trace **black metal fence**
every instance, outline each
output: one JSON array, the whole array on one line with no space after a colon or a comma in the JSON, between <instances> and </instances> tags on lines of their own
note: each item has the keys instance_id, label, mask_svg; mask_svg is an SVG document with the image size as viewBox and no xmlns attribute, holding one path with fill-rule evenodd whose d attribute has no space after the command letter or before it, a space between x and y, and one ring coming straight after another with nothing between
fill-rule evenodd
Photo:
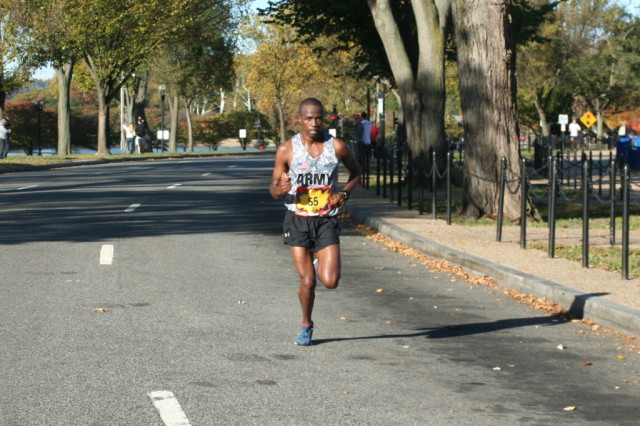
<instances>
[{"instance_id":1,"label":"black metal fence","mask_svg":"<svg viewBox=\"0 0 640 426\"><path fill-rule=\"evenodd\" d=\"M549 257L555 257L555 240L556 208L558 202L582 203L582 267L589 267L589 233L590 207L593 202L608 205L610 214L609 223L610 245L616 245L616 217L622 217L622 278L629 279L629 209L631 205L640 206L640 175L632 177L627 164L614 156L613 151L584 151L556 149L549 143L545 159L539 158L537 153L532 161L522 159L520 164L508 164L507 159L503 158L500 179L494 183L499 187L499 208L497 218L496 241L502 240L504 198L506 191L522 193L520 247L526 249L527 237L527 200L546 200L549 232ZM445 152L421 152L416 159L406 143L398 143L391 137L375 148L352 142L351 147L363 168L363 178L360 184L369 190L373 185L377 195L410 209L417 209L421 215L430 202L432 220L438 218L438 206L445 211L447 224L451 224L453 187L460 187L465 174L470 173L465 167L464 151L451 144ZM509 179L516 174L520 179Z\"/></svg>"}]
</instances>

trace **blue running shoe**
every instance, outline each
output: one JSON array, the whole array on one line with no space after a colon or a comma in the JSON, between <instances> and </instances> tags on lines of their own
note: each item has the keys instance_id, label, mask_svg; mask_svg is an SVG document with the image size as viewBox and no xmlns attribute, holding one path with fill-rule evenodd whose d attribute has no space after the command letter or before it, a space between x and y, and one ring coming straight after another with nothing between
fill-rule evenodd
<instances>
[{"instance_id":1,"label":"blue running shoe","mask_svg":"<svg viewBox=\"0 0 640 426\"><path fill-rule=\"evenodd\" d=\"M300 329L298 336L295 341L296 345L304 346L308 346L312 345L313 324L309 325L302 325Z\"/></svg>"}]
</instances>

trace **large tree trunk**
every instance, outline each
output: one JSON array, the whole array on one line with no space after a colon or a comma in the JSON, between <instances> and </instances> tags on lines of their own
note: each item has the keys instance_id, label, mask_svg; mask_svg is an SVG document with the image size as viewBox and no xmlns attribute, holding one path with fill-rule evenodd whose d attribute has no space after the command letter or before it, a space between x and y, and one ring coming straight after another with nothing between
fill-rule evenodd
<instances>
[{"instance_id":1,"label":"large tree trunk","mask_svg":"<svg viewBox=\"0 0 640 426\"><path fill-rule=\"evenodd\" d=\"M171 95L168 102L170 114L170 123L169 152L177 152L177 141L178 125L179 103L179 99L177 95Z\"/></svg>"},{"instance_id":2,"label":"large tree trunk","mask_svg":"<svg viewBox=\"0 0 640 426\"><path fill-rule=\"evenodd\" d=\"M432 0L412 1L419 46L419 55L417 63L413 63L393 12L390 0L367 0L376 26L384 46L397 86L407 130L408 140L415 159L421 153L431 148L438 150L444 143L445 84L444 79L444 30L449 12L449 2Z\"/></svg>"},{"instance_id":3,"label":"large tree trunk","mask_svg":"<svg viewBox=\"0 0 640 426\"><path fill-rule=\"evenodd\" d=\"M97 150L96 155L105 155L110 153L108 147L109 112L109 107L108 102L105 98L105 90L98 86L97 92L98 102L98 129Z\"/></svg>"},{"instance_id":4,"label":"large tree trunk","mask_svg":"<svg viewBox=\"0 0 640 426\"><path fill-rule=\"evenodd\" d=\"M550 130L549 125L545 111L542 105L541 99L537 95L534 101L534 105L538 114L540 124L541 128L541 136L546 137L550 136Z\"/></svg>"},{"instance_id":5,"label":"large tree trunk","mask_svg":"<svg viewBox=\"0 0 640 426\"><path fill-rule=\"evenodd\" d=\"M280 144L284 143L286 140L286 127L284 110L284 106L281 102L277 102L276 107L279 125L280 140Z\"/></svg>"},{"instance_id":6,"label":"large tree trunk","mask_svg":"<svg viewBox=\"0 0 640 426\"><path fill-rule=\"evenodd\" d=\"M191 114L190 101L185 97L184 102L185 112L186 116L188 136L187 151L192 152L194 151L193 144L193 132L192 127Z\"/></svg>"},{"instance_id":7,"label":"large tree trunk","mask_svg":"<svg viewBox=\"0 0 640 426\"><path fill-rule=\"evenodd\" d=\"M454 16L456 40L458 52L460 91L465 139L465 187L462 211L473 218L483 215L496 216L499 208L499 184L502 158L506 156L508 167L507 179L514 194L509 190L505 191L504 219L513 221L520 218L521 190L516 190L521 174L516 112L515 45L510 29L507 0L486 1L482 0L455 0ZM534 210L529 203L529 210L532 214Z\"/></svg>"},{"instance_id":8,"label":"large tree trunk","mask_svg":"<svg viewBox=\"0 0 640 426\"><path fill-rule=\"evenodd\" d=\"M57 125L58 129L57 152L58 155L69 155L71 151L70 113L71 112L70 101L70 88L74 65L72 61L55 69L58 85L58 110Z\"/></svg>"},{"instance_id":9,"label":"large tree trunk","mask_svg":"<svg viewBox=\"0 0 640 426\"><path fill-rule=\"evenodd\" d=\"M145 76L139 79L135 97L134 105L133 110L134 108L135 122L137 122L137 117L143 118L145 122L145 127L148 131L149 128L145 113L146 101L147 90L148 84L148 78L149 77Z\"/></svg>"}]
</instances>

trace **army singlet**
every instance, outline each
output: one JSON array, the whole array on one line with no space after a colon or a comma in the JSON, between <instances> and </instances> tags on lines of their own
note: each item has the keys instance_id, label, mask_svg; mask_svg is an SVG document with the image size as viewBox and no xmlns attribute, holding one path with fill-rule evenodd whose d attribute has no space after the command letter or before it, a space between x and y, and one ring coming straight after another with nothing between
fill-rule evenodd
<instances>
[{"instance_id":1,"label":"army singlet","mask_svg":"<svg viewBox=\"0 0 640 426\"><path fill-rule=\"evenodd\" d=\"M321 155L314 159L308 152L302 142L300 133L292 136L293 156L289 171L292 186L291 191L285 196L285 207L299 216L337 216L338 210L333 203L333 199L337 192L339 162L335 152L333 137L326 133L322 135L324 145Z\"/></svg>"}]
</instances>

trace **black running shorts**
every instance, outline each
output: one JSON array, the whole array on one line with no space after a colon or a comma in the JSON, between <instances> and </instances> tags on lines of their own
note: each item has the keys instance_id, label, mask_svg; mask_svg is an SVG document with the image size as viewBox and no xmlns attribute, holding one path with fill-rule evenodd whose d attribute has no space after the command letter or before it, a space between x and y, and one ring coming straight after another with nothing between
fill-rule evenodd
<instances>
[{"instance_id":1,"label":"black running shorts","mask_svg":"<svg viewBox=\"0 0 640 426\"><path fill-rule=\"evenodd\" d=\"M315 252L334 244L339 244L340 225L337 217L333 216L328 217L324 216L310 216L312 217L299 216L288 210L285 215L283 226L284 240L284 244L297 247L306 247L311 249Z\"/></svg>"}]
</instances>

